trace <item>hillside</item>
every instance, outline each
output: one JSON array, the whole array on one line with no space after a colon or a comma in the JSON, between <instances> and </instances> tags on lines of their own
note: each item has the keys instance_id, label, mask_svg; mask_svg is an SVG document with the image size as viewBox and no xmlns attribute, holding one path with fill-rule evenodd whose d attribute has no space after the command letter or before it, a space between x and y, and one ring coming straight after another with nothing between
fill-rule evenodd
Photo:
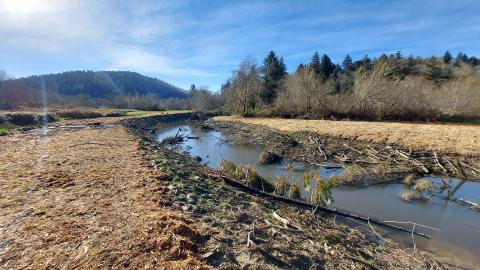
<instances>
[{"instance_id":1,"label":"hillside","mask_svg":"<svg viewBox=\"0 0 480 270\"><path fill-rule=\"evenodd\" d=\"M53 74L33 76L5 81L3 85L7 88L11 85L18 87L36 90L41 89L42 77L44 80L46 90L57 92L62 95L84 95L96 98L103 98L123 96L144 95L152 94L156 97L161 99L170 98L183 98L187 95L182 89L158 79L145 76L138 73L125 71L70 71L57 74Z\"/></svg>"}]
</instances>

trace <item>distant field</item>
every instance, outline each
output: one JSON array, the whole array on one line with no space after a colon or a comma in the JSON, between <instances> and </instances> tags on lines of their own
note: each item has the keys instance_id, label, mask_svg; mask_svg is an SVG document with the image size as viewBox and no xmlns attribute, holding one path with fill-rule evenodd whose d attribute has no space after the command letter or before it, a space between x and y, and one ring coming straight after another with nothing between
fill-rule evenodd
<instances>
[{"instance_id":1,"label":"distant field","mask_svg":"<svg viewBox=\"0 0 480 270\"><path fill-rule=\"evenodd\" d=\"M470 125L448 124L426 124L382 122L350 121L312 120L269 118L244 118L236 116L221 116L215 118L216 120L227 121L238 121L249 124L257 124L282 131L287 132L307 131L319 133L323 135L367 142L390 144L396 144L407 148L419 150L434 150L439 152L454 153L465 155L480 155L480 126Z\"/></svg>"}]
</instances>

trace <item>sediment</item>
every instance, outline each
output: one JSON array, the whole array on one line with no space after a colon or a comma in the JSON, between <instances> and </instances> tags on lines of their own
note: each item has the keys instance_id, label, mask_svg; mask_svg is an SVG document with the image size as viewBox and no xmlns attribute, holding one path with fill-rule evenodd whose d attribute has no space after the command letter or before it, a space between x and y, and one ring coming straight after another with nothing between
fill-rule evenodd
<instances>
[{"instance_id":1,"label":"sediment","mask_svg":"<svg viewBox=\"0 0 480 270\"><path fill-rule=\"evenodd\" d=\"M365 177L360 181L346 184L376 184L401 180L405 176L409 174L428 175L434 175L461 178L467 178L471 180L480 180L480 156L466 156L428 151L406 149L398 145L358 141L339 137L326 136L312 131L285 132L262 125L230 120L226 121L213 118L208 121L208 125L225 133L236 143L262 145L268 150L288 159L313 164L327 166L331 164L347 167L354 164L365 169Z\"/></svg>"}]
</instances>

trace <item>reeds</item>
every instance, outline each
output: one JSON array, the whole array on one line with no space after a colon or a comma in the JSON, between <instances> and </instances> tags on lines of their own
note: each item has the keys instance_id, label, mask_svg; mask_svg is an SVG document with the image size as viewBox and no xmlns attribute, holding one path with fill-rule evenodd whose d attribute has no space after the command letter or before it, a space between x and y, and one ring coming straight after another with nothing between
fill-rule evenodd
<instances>
[{"instance_id":1,"label":"reeds","mask_svg":"<svg viewBox=\"0 0 480 270\"><path fill-rule=\"evenodd\" d=\"M275 189L274 193L277 195L284 196L287 190L288 184L288 182L286 178L282 177L278 177L275 182Z\"/></svg>"}]
</instances>

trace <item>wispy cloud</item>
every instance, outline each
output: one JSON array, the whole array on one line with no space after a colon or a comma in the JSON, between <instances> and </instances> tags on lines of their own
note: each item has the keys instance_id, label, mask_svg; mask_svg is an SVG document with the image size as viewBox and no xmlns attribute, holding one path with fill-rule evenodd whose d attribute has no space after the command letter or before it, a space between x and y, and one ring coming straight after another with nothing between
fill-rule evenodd
<instances>
[{"instance_id":1,"label":"wispy cloud","mask_svg":"<svg viewBox=\"0 0 480 270\"><path fill-rule=\"evenodd\" d=\"M480 49L476 45L480 40L480 2L473 0L466 0L454 3L446 0L364 1L299 1L277 0L256 1L186 0L167 1L145 0L134 1L120 0L0 0L0 62L6 69L19 74L27 74L60 71L67 69L128 69L167 79L186 88L191 83L211 86L215 90L245 56L254 56L260 60L271 49L286 57L287 64L292 71L301 62L308 62L314 50L327 53L338 62L348 53L357 58L367 53L372 56L401 49L406 54L440 54L446 49L456 52L460 50L470 54L480 54Z\"/></svg>"}]
</instances>

